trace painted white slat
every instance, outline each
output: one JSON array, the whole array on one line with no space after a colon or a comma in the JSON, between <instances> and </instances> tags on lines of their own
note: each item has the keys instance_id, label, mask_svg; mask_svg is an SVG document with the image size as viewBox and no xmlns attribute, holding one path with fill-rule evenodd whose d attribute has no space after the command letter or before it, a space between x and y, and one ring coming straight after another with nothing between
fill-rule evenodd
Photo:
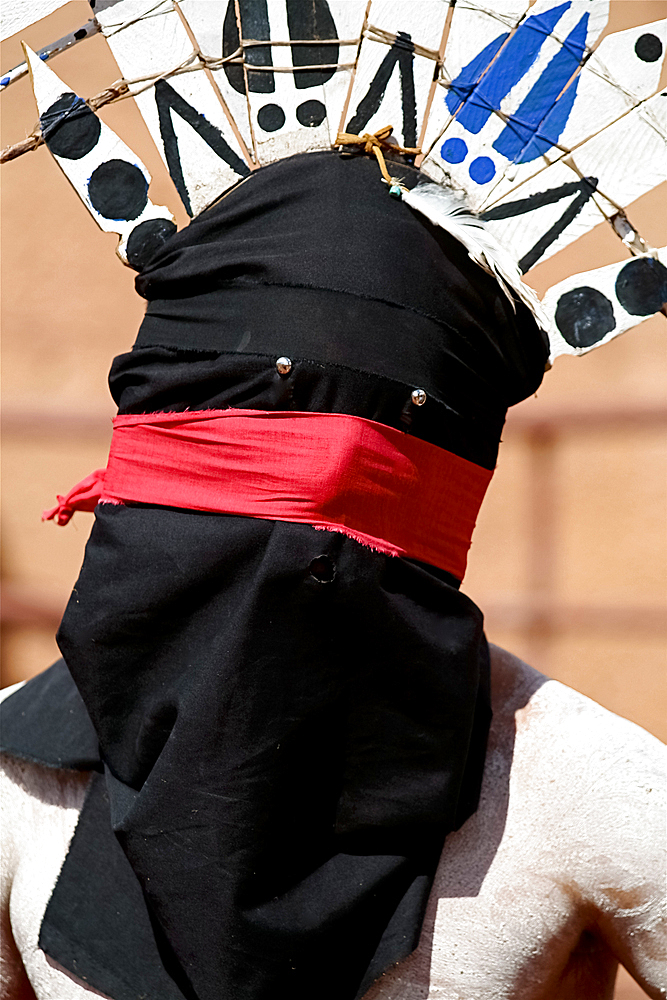
<instances>
[{"instance_id":1,"label":"painted white slat","mask_svg":"<svg viewBox=\"0 0 667 1000\"><path fill-rule=\"evenodd\" d=\"M262 79L269 77L271 90L260 92L251 85L248 99L257 160L262 165L298 153L330 148L336 137L343 107L350 88L351 69L341 68L327 74L331 78L314 86L303 86L306 73L293 72L293 49L288 45L275 45L270 48L272 65L278 72L264 73ZM336 37L351 44L323 46L327 63L343 67L354 63L364 19L366 0L331 0L325 7L332 22L331 28ZM284 42L292 39L285 0L272 0L268 5L268 34L272 40ZM261 49L251 48L245 52L249 67L260 60ZM293 36L295 41L309 41L308 27L298 30L306 38ZM245 38L252 37L251 28L243 28ZM299 47L298 52L309 52L308 47ZM243 8L240 16L243 26ZM308 11L305 3L301 10Z\"/></svg>"},{"instance_id":2,"label":"painted white slat","mask_svg":"<svg viewBox=\"0 0 667 1000\"><path fill-rule=\"evenodd\" d=\"M506 0L502 4L494 3L478 3L471 0L464 0L455 6L450 30L447 41L444 63L448 79L454 79L469 62L492 40L515 29L528 10L530 0Z\"/></svg>"},{"instance_id":3,"label":"painted white slat","mask_svg":"<svg viewBox=\"0 0 667 1000\"><path fill-rule=\"evenodd\" d=\"M540 254L539 260L546 259L616 212L618 206L625 207L640 196L667 179L667 96L658 94L603 131L580 146L575 153L552 165L514 191L508 198L485 214L492 217L488 224L499 240L521 259L546 235L552 226L558 226L564 212L577 196L571 193L550 205L548 200L557 196L564 186L578 183L582 177L596 177L597 189L585 203L577 215ZM515 210L521 200L531 210L500 220L497 215Z\"/></svg>"},{"instance_id":4,"label":"painted white slat","mask_svg":"<svg viewBox=\"0 0 667 1000\"><path fill-rule=\"evenodd\" d=\"M605 216L595 200L591 189L581 178L578 173L563 161L559 161L517 189L502 203L482 215L494 235L522 264L524 271L547 258L605 220ZM497 213L518 213L507 218L497 219ZM569 221L566 214L576 212L576 216Z\"/></svg>"},{"instance_id":5,"label":"painted white slat","mask_svg":"<svg viewBox=\"0 0 667 1000\"><path fill-rule=\"evenodd\" d=\"M598 202L612 215L618 206L625 207L642 195L667 179L667 92L661 92L640 105L629 114L582 145L571 157L580 174L598 176ZM609 198L611 202L605 202L602 196Z\"/></svg>"},{"instance_id":6,"label":"painted white slat","mask_svg":"<svg viewBox=\"0 0 667 1000\"><path fill-rule=\"evenodd\" d=\"M580 75L577 97L572 113L558 143L571 149L605 127L640 102L650 97L658 89L667 39L667 19L612 34L603 39L584 67ZM640 58L638 52L646 53L648 47L651 59ZM658 47L663 51L654 59Z\"/></svg>"},{"instance_id":7,"label":"painted white slat","mask_svg":"<svg viewBox=\"0 0 667 1000\"><path fill-rule=\"evenodd\" d=\"M19 32L63 6L68 0L4 0L0 6L0 40L3 40Z\"/></svg>"},{"instance_id":8,"label":"painted white slat","mask_svg":"<svg viewBox=\"0 0 667 1000\"><path fill-rule=\"evenodd\" d=\"M248 96L257 160L263 165L298 153L327 148L329 144L329 131L325 118L324 92L322 86L310 87L306 98L305 92L296 92L294 75L290 72L268 73L264 72L262 76L262 82L268 77L273 91L261 93L251 89ZM268 5L269 37L279 41L289 40L288 20L285 3L275 1ZM320 107L321 123L305 129L297 119L297 108L308 99L316 103L314 107ZM270 49L272 65L278 69L290 70L292 66L291 49L287 46L275 46ZM250 49L246 55L247 62L252 64L258 61L259 49ZM245 26L242 15L241 21L244 38L252 37L250 29Z\"/></svg>"},{"instance_id":9,"label":"painted white slat","mask_svg":"<svg viewBox=\"0 0 667 1000\"><path fill-rule=\"evenodd\" d=\"M543 301L544 310L550 321L549 334L552 360L562 354L582 355L606 343L642 322L661 308L667 279L667 247L657 250L657 262L649 257L638 257L586 272L573 275L548 289Z\"/></svg>"},{"instance_id":10,"label":"painted white slat","mask_svg":"<svg viewBox=\"0 0 667 1000\"><path fill-rule=\"evenodd\" d=\"M555 9L563 11L556 24L540 48L539 57L513 89L508 92L501 102L500 109L506 115L510 116L542 75L551 60L568 40L570 34L583 19L587 18L585 45L587 53L597 41L607 24L609 13L609 0L572 0L564 2L560 0L538 0L526 13L526 19L548 14Z\"/></svg>"},{"instance_id":11,"label":"painted white slat","mask_svg":"<svg viewBox=\"0 0 667 1000\"><path fill-rule=\"evenodd\" d=\"M396 36L407 35L413 44L438 52L449 6L446 0L430 0L412 3L407 0L372 0L369 17L369 36L363 39L353 87L345 122L345 130L360 133L371 132L390 124L395 128L393 134L399 144L410 147L415 146L420 136L430 90L436 67L435 60L419 54L411 55L408 50L387 44L373 39L372 28L380 29ZM391 60L400 52L405 52L403 68L400 61L395 61L388 82L384 85L383 72L385 76ZM414 104L410 97L403 98L414 90Z\"/></svg>"},{"instance_id":12,"label":"painted white slat","mask_svg":"<svg viewBox=\"0 0 667 1000\"><path fill-rule=\"evenodd\" d=\"M338 30L338 38L350 40L359 40L350 45L340 46L339 53L339 64L355 64L359 52L366 11L369 5L367 0L329 0L329 6ZM330 142L333 145L339 132L344 128L343 114L347 100L350 95L353 78L353 69L341 69L324 86Z\"/></svg>"},{"instance_id":13,"label":"painted white slat","mask_svg":"<svg viewBox=\"0 0 667 1000\"><path fill-rule=\"evenodd\" d=\"M422 165L424 172L438 182L451 183L465 193L470 207L481 212L489 203L491 194L501 178L505 177L515 183L517 168L512 162L521 150L520 141L509 157L502 149L502 142L517 131L511 117L517 115L524 122L530 113L523 102L552 106L566 82L548 82L553 60L562 58L563 43L572 35L589 50L605 26L608 14L608 1L604 0L592 4L587 0L559 3L552 0L539 0L530 9L515 33L498 53L495 64L482 79L480 90L483 97L480 107L488 105L486 115L478 115L476 121L470 120L469 111L479 99L471 96L446 127L444 133ZM533 45L533 57L523 74L515 82L514 71L519 51L528 52ZM492 98L486 97L484 89L490 79L496 79L497 86Z\"/></svg>"},{"instance_id":14,"label":"painted white slat","mask_svg":"<svg viewBox=\"0 0 667 1000\"><path fill-rule=\"evenodd\" d=\"M149 88L134 98L186 207L195 216L227 189L248 173L249 167L216 92L203 70L169 77L165 83ZM182 64L193 53L193 45L179 16L170 0L123 0L116 5L100 13L98 19L122 73L128 79L165 73ZM158 100L162 110L162 125Z\"/></svg>"},{"instance_id":15,"label":"painted white slat","mask_svg":"<svg viewBox=\"0 0 667 1000\"><path fill-rule=\"evenodd\" d=\"M558 140L558 146L570 151L617 120L653 94L658 87L667 39L667 19L606 36L587 61L578 77L573 81L561 99L572 89L576 87L576 96L571 114ZM567 155L554 146L545 156L507 171L488 197L483 207L491 207L509 194L513 188L544 168L545 162Z\"/></svg>"},{"instance_id":16,"label":"painted white slat","mask_svg":"<svg viewBox=\"0 0 667 1000\"><path fill-rule=\"evenodd\" d=\"M178 0L178 6L189 25L203 54L213 58L223 58L223 27L230 0ZM213 75L222 97L245 143L248 150L252 150L252 136L248 116L248 106L245 94L238 93L229 83L223 69L213 71ZM234 0L230 1L233 9Z\"/></svg>"},{"instance_id":17,"label":"painted white slat","mask_svg":"<svg viewBox=\"0 0 667 1000\"><path fill-rule=\"evenodd\" d=\"M528 0L507 0L501 5L489 6L463 0L454 7L445 50L441 78L445 83L455 80L461 72L479 53L516 28L528 8ZM439 86L434 99L423 143L423 151L427 154L441 137L452 116L446 104L448 89L444 86Z\"/></svg>"},{"instance_id":18,"label":"painted white slat","mask_svg":"<svg viewBox=\"0 0 667 1000\"><path fill-rule=\"evenodd\" d=\"M121 237L117 252L124 262L128 263L128 239L138 252L139 228L153 220L161 220L163 232L175 232L175 223L167 208L154 205L146 194L151 178L143 163L122 140L78 99L55 73L28 47L24 46L36 101L46 141L54 158L102 231L118 233ZM60 99L70 106L75 105L79 116L73 115L58 126L63 109L56 104Z\"/></svg>"}]
</instances>

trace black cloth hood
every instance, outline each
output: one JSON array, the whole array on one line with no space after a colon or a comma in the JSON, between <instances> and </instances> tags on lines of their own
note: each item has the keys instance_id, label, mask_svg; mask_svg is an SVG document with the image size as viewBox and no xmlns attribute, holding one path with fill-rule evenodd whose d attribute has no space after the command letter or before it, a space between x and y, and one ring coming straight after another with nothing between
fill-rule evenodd
<instances>
[{"instance_id":1,"label":"black cloth hood","mask_svg":"<svg viewBox=\"0 0 667 1000\"><path fill-rule=\"evenodd\" d=\"M70 674L59 667L7 701L11 753L100 768L42 927L41 944L52 958L114 999L311 1000L353 1000L415 947L444 837L475 811L490 719L489 660L481 613L447 574L405 559L388 557L340 534L292 523L130 504L99 505L81 573L57 637ZM121 413L225 407L351 413L383 422L492 469L507 406L537 389L548 352L534 318L522 303L513 304L456 240L389 196L374 159L317 152L258 170L168 242L136 281L149 306L134 349L115 362L110 383ZM40 719L66 720L78 712L71 740L58 737L54 751L33 731ZM391 170L413 185L418 172L392 162ZM280 354L294 361L286 378L275 369ZM416 407L410 393L423 387L427 403ZM52 696L59 710L44 713Z\"/></svg>"},{"instance_id":2,"label":"black cloth hood","mask_svg":"<svg viewBox=\"0 0 667 1000\"><path fill-rule=\"evenodd\" d=\"M171 239L136 279L136 289L150 303L136 346L160 344L183 348L292 353L316 361L337 363L410 382L431 372L435 379L452 355L471 401L488 396L506 407L533 393L541 382L548 353L547 339L524 303L510 303L495 279L470 259L466 249L453 237L390 195L373 158L325 152L296 156L262 168L243 181ZM391 168L410 188L419 181L419 171L391 162ZM410 326L435 328L430 338L410 336Z\"/></svg>"}]
</instances>

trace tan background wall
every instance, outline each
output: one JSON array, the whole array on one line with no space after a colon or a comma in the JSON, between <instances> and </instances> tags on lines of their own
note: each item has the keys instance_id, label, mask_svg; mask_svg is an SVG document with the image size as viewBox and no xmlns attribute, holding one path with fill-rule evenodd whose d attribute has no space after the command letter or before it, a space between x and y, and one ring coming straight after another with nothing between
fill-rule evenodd
<instances>
[{"instance_id":1,"label":"tan background wall","mask_svg":"<svg viewBox=\"0 0 667 1000\"><path fill-rule=\"evenodd\" d=\"M667 677L665 658L665 490L667 461L664 425L667 321L660 315L585 358L559 358L536 397L516 407L507 427L499 465L475 535L465 589L485 609L490 638L664 739L667 735ZM77 575L93 516L79 513L65 530L40 522L40 511L87 473L105 463L113 407L105 384L111 357L130 348L144 309L132 286L134 274L115 258L116 236L100 233L44 147L2 167L2 281L4 476L3 563L5 637L2 664L5 685L42 670L56 658L55 625ZM570 273L625 259L628 253L607 227L601 226L530 273L529 279L540 292ZM134 104L128 101L104 109L101 116L140 154L153 176L151 200L171 207L182 226L187 219ZM56 58L51 65L75 91L86 97L98 92L120 75L103 41L99 36ZM31 129L37 115L27 78L2 95L2 145L19 140ZM90 15L86 0L75 0L21 35L35 49L84 23ZM631 205L628 215L649 244L665 245L665 185ZM667 16L667 3L650 0L612 0L611 31ZM3 44L3 71L22 60L17 37ZM623 979L617 996L639 996Z\"/></svg>"}]
</instances>

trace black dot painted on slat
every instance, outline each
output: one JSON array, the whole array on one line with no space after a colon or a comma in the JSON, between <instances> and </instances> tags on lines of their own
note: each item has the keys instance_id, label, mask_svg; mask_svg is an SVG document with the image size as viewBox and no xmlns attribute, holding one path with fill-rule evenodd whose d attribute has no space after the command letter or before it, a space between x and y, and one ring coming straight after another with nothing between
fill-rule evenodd
<instances>
[{"instance_id":1,"label":"black dot painted on slat","mask_svg":"<svg viewBox=\"0 0 667 1000\"><path fill-rule=\"evenodd\" d=\"M635 52L638 58L645 62L655 62L661 57L663 50L663 46L659 37L651 33L645 33L638 38L635 44Z\"/></svg>"},{"instance_id":2,"label":"black dot painted on slat","mask_svg":"<svg viewBox=\"0 0 667 1000\"><path fill-rule=\"evenodd\" d=\"M611 332L616 325L612 304L608 298L598 290L588 285L565 292L559 299L555 315L556 324L566 342L574 347L581 348L590 347L602 340L606 334Z\"/></svg>"},{"instance_id":3,"label":"black dot painted on slat","mask_svg":"<svg viewBox=\"0 0 667 1000\"><path fill-rule=\"evenodd\" d=\"M80 159L92 150L98 142L101 130L101 124L98 118L82 99L72 92L68 92L61 95L40 117L40 123L44 139L50 151L55 155L68 159Z\"/></svg>"},{"instance_id":4,"label":"black dot painted on slat","mask_svg":"<svg viewBox=\"0 0 667 1000\"><path fill-rule=\"evenodd\" d=\"M141 271L153 256L159 251L167 240L176 233L178 227L169 219L151 219L140 223L133 229L128 239L126 250L128 262L135 270Z\"/></svg>"},{"instance_id":5,"label":"black dot painted on slat","mask_svg":"<svg viewBox=\"0 0 667 1000\"><path fill-rule=\"evenodd\" d=\"M326 117L326 109L323 103L317 100L308 100L297 107L296 116L300 124L306 127L317 127L323 122Z\"/></svg>"},{"instance_id":6,"label":"black dot painted on slat","mask_svg":"<svg viewBox=\"0 0 667 1000\"><path fill-rule=\"evenodd\" d=\"M94 209L103 217L114 220L132 220L138 217L146 206L148 198L148 184L141 170L135 165L121 159L112 159L101 164L95 169L88 182L88 193Z\"/></svg>"},{"instance_id":7,"label":"black dot painted on slat","mask_svg":"<svg viewBox=\"0 0 667 1000\"><path fill-rule=\"evenodd\" d=\"M615 286L616 295L624 309L632 315L649 316L659 311L667 300L667 269L660 261L647 257L634 259L624 266L618 274Z\"/></svg>"},{"instance_id":8,"label":"black dot painted on slat","mask_svg":"<svg viewBox=\"0 0 667 1000\"><path fill-rule=\"evenodd\" d=\"M87 33L86 28L80 28L74 32L74 38L77 40L81 40L86 37Z\"/></svg>"},{"instance_id":9,"label":"black dot painted on slat","mask_svg":"<svg viewBox=\"0 0 667 1000\"><path fill-rule=\"evenodd\" d=\"M285 123L285 114L282 108L275 104L269 104L262 107L259 111L257 117L258 123L263 130L267 132L271 132L279 130Z\"/></svg>"}]
</instances>

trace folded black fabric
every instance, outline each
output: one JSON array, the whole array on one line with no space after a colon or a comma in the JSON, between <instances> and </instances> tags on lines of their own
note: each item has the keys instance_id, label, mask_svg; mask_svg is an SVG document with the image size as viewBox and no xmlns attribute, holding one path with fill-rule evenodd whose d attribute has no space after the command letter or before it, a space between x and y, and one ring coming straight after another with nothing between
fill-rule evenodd
<instances>
[{"instance_id":1,"label":"folded black fabric","mask_svg":"<svg viewBox=\"0 0 667 1000\"><path fill-rule=\"evenodd\" d=\"M432 567L375 552L346 536L300 524L130 504L99 505L83 567L59 633L59 643L98 743L106 775L93 788L44 926L43 945L63 965L89 969L89 983L119 1000L134 1000L125 985L144 959L151 967L137 985L151 998L162 975L190 1000L356 1000L386 968L414 949L443 841L477 808L490 715L489 662L481 611L459 590L459 581ZM374 160L317 152L259 169L168 242L136 281L149 306L134 350L115 361L109 384L121 413L225 407L357 414L420 437L488 469L493 469L507 406L532 393L540 383L547 354L544 335L523 303L512 303L458 242L389 195ZM47 736L24 735L19 706L43 699L46 681L9 700L13 752L36 759L89 761L78 721L67 754L53 751ZM117 907L130 931L113 944L113 919L91 924L86 871L95 865L99 898L135 900ZM72 690L56 689L54 717L62 720ZM390 168L410 186L420 179L413 169L393 161ZM127 865L117 887L107 893L121 849ZM285 372L275 366L280 355L290 359ZM155 944L143 947L149 925Z\"/></svg>"},{"instance_id":2,"label":"folded black fabric","mask_svg":"<svg viewBox=\"0 0 667 1000\"><path fill-rule=\"evenodd\" d=\"M377 951L384 961L396 961L415 947L433 873L446 833L465 819L477 800L489 716L488 662L480 612L445 577L420 565L378 554L346 537L295 524L153 508L101 506L81 575L58 639L89 710L113 781L109 785L113 829L141 884L150 909L199 1000L308 996L326 967L317 995L330 1000L354 997Z\"/></svg>"},{"instance_id":3,"label":"folded black fabric","mask_svg":"<svg viewBox=\"0 0 667 1000\"><path fill-rule=\"evenodd\" d=\"M466 249L451 235L388 194L374 159L321 151L282 160L256 171L167 242L136 279L137 291L148 300L147 314L137 338L137 347L160 345L255 353L271 351L380 374L435 391L448 402L448 392L456 394L465 415L487 405L506 408L531 394L541 384L549 344L525 304L510 302L494 278L471 260ZM420 180L419 171L392 161L391 170L410 188Z\"/></svg>"},{"instance_id":4,"label":"folded black fabric","mask_svg":"<svg viewBox=\"0 0 667 1000\"><path fill-rule=\"evenodd\" d=\"M165 946L157 940L139 883L111 828L108 795L104 776L94 774L66 860L46 910L40 930L39 945L50 957L85 983L95 983L98 989L116 1000L192 1000L192 993L182 992L166 970L173 963Z\"/></svg>"},{"instance_id":5,"label":"folded black fabric","mask_svg":"<svg viewBox=\"0 0 667 1000\"><path fill-rule=\"evenodd\" d=\"M62 658L45 671L30 680L0 704L0 750L29 761L57 768L80 770L102 770L98 738L80 694Z\"/></svg>"}]
</instances>

